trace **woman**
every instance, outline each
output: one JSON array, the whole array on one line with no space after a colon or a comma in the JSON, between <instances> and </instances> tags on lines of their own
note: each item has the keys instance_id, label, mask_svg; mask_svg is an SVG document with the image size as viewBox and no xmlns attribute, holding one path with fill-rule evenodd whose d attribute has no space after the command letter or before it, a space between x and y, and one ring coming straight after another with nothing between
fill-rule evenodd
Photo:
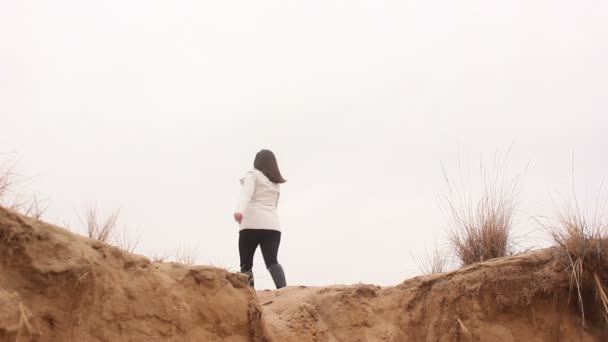
<instances>
[{"instance_id":1,"label":"woman","mask_svg":"<svg viewBox=\"0 0 608 342\"><path fill-rule=\"evenodd\" d=\"M250 286L254 287L254 282L252 269L254 255L258 245L260 245L266 266L271 275L277 289L287 286L283 269L277 260L278 249L280 244L281 234L277 208L280 192L280 184L285 182L279 170L275 155L270 150L262 150L257 153L254 162L254 169L246 174L241 180L242 188L238 206L233 218L240 224L239 241L239 248L241 272L248 274Z\"/></svg>"}]
</instances>

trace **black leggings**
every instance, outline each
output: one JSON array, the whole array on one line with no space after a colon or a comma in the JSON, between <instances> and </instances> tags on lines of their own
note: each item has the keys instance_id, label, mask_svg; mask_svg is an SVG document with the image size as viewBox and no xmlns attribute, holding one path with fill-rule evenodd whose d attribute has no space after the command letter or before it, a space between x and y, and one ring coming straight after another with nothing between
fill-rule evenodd
<instances>
[{"instance_id":1,"label":"black leggings","mask_svg":"<svg viewBox=\"0 0 608 342\"><path fill-rule=\"evenodd\" d=\"M258 245L260 245L264 260L267 268L273 265L278 264L277 257L281 236L281 232L276 230L256 229L242 229L239 234L239 248L241 272L248 272L252 270L254 255Z\"/></svg>"}]
</instances>

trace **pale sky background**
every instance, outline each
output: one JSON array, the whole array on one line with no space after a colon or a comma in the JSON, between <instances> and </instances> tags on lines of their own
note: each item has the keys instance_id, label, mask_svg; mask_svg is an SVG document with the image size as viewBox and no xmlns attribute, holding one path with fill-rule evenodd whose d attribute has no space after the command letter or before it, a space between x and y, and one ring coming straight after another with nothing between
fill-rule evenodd
<instances>
[{"instance_id":1,"label":"pale sky background","mask_svg":"<svg viewBox=\"0 0 608 342\"><path fill-rule=\"evenodd\" d=\"M555 193L567 193L572 183L571 165L574 158L576 190L581 197L595 192L608 171L608 1L326 1L64 1L1 0L0 11L0 152L18 161L19 171L33 177L24 190L49 199L45 220L79 229L78 214L96 202L101 210L121 209L123 226L143 234L137 252L149 255L199 245L198 262L238 269L237 228L231 219L240 187L237 179L250 169L255 152L261 148L274 149L287 182L283 187L280 208L284 234L279 257L290 284L318 285L361 282L394 285L420 272L411 256L421 257L436 237L443 243L445 222L436 197L442 191L441 162L457 174L458 160L475 171L480 159L490 160L494 152L514 146L509 164L514 175L527 168L516 229L526 246L547 244L531 216L553 214ZM254 270L259 288L273 287L258 249Z\"/></svg>"}]
</instances>

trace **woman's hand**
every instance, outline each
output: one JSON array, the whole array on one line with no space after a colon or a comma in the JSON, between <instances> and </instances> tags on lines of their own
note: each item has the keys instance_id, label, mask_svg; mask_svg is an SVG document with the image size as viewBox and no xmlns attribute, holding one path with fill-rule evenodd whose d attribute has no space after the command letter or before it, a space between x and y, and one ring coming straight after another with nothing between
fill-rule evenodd
<instances>
[{"instance_id":1,"label":"woman's hand","mask_svg":"<svg viewBox=\"0 0 608 342\"><path fill-rule=\"evenodd\" d=\"M243 216L243 214L238 212L234 214L234 217L235 221L239 223L240 224L242 220Z\"/></svg>"}]
</instances>

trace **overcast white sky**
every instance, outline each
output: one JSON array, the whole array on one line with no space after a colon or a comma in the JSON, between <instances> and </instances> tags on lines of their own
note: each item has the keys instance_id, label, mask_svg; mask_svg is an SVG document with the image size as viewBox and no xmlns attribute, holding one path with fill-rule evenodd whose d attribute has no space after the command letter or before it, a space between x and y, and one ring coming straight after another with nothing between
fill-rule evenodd
<instances>
[{"instance_id":1,"label":"overcast white sky","mask_svg":"<svg viewBox=\"0 0 608 342\"><path fill-rule=\"evenodd\" d=\"M64 1L1 0L0 11L0 152L13 153L23 173L34 176L27 189L49 199L46 220L78 227L78 214L96 202L102 210L122 209L122 223L130 230L143 232L138 252L144 254L171 252L180 246L199 246L198 262L238 269L237 228L232 219L241 177L251 166L255 152L261 148L274 149L288 183L283 185L280 212L284 228L279 260L284 265L289 284L315 285L360 282L393 285L419 272L411 255L421 256L436 236L443 242L444 220L435 196L443 189L440 162L456 173L459 152L462 163L474 169L481 158L490 159L494 150L504 151L513 143L510 165L514 175L529 165L523 191L517 231L521 236L538 228L530 215L552 215L552 194L569 190L573 153L577 189L593 193L608 171L607 145L608 115L608 3L604 1L326 1ZM254 269L260 288L272 286L259 254Z\"/></svg>"}]
</instances>

